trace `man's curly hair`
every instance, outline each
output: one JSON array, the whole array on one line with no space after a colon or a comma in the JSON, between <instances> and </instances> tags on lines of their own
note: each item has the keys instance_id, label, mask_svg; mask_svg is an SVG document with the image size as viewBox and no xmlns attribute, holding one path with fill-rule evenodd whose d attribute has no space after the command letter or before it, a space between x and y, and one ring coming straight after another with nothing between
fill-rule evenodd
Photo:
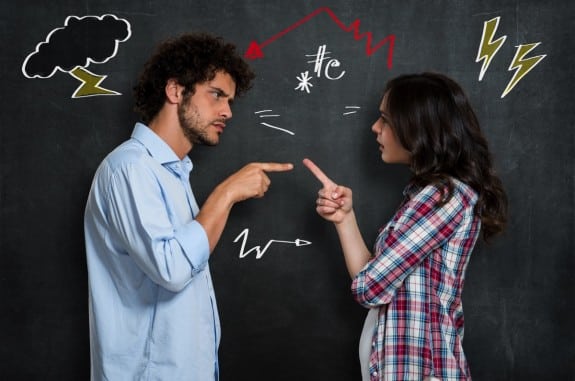
<instances>
[{"instance_id":1,"label":"man's curly hair","mask_svg":"<svg viewBox=\"0 0 575 381\"><path fill-rule=\"evenodd\" d=\"M165 87L168 79L174 79L185 88L184 95L194 93L196 84L212 80L218 71L227 72L234 79L236 86L236 96L242 96L250 88L255 75L248 65L237 52L233 44L225 43L222 38L202 33L195 34L185 34L176 38L170 39L160 44L155 52L146 63L137 83L134 87L135 109L141 116L144 123L148 123L155 117L162 107L165 101Z\"/></svg>"}]
</instances>

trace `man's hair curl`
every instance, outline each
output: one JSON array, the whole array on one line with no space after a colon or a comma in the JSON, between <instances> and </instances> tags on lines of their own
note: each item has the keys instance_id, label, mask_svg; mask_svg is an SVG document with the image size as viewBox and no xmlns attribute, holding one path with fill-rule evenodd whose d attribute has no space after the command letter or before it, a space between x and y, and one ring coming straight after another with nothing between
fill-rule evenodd
<instances>
[{"instance_id":1,"label":"man's hair curl","mask_svg":"<svg viewBox=\"0 0 575 381\"><path fill-rule=\"evenodd\" d=\"M137 83L134 87L135 111L139 113L144 123L148 123L155 117L162 107L165 101L165 87L168 80L173 79L185 88L184 95L194 93L196 84L212 80L219 71L227 72L233 79L236 85L236 96L242 96L252 86L252 82L255 76L249 66L237 52L233 44L224 42L222 38L203 33L194 34L185 34L161 43L145 65Z\"/></svg>"}]
</instances>

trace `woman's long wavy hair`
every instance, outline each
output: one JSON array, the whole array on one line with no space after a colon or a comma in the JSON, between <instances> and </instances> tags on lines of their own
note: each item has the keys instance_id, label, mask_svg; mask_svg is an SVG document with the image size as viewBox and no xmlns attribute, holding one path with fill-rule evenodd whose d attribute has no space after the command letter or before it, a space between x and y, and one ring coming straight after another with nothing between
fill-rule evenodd
<instances>
[{"instance_id":1,"label":"woman's long wavy hair","mask_svg":"<svg viewBox=\"0 0 575 381\"><path fill-rule=\"evenodd\" d=\"M445 202L452 196L453 188L450 178L456 178L472 187L478 194L478 200L474 210L482 221L482 235L485 242L494 235L503 231L507 220L507 198L501 182L494 169L492 157L489 151L487 142L481 131L479 123L467 97L461 87L453 80L441 74L432 73L402 75L389 81L384 91L387 110L391 119L391 126L400 142L411 154L410 166L413 173L412 181L415 185L422 186L433 184L446 191Z\"/></svg>"},{"instance_id":2,"label":"woman's long wavy hair","mask_svg":"<svg viewBox=\"0 0 575 381\"><path fill-rule=\"evenodd\" d=\"M224 42L222 38L203 33L189 33L165 41L157 47L155 52L146 63L137 83L134 87L135 109L141 116L144 123L148 123L153 119L163 106L166 98L165 91L166 82L170 79L174 79L185 88L184 95L194 94L196 84L205 82L213 79L218 71L223 71L229 74L234 79L236 86L236 95L241 96L250 88L255 75L249 66L237 52L234 45Z\"/></svg>"}]
</instances>

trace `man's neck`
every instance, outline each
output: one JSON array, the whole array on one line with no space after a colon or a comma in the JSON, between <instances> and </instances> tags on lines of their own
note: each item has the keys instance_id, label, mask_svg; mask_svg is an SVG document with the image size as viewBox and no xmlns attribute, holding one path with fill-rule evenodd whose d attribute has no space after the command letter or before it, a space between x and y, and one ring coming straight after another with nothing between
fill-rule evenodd
<instances>
[{"instance_id":1,"label":"man's neck","mask_svg":"<svg viewBox=\"0 0 575 381\"><path fill-rule=\"evenodd\" d=\"M187 139L180 125L175 112L167 112L165 105L152 121L148 125L149 128L156 133L159 137L165 141L180 159L183 159L190 152L193 147L192 143Z\"/></svg>"}]
</instances>

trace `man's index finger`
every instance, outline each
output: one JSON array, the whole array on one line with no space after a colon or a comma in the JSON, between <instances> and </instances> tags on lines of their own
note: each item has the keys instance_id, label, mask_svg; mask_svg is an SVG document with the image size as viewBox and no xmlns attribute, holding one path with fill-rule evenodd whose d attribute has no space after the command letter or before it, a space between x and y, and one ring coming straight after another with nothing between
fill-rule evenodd
<instances>
[{"instance_id":1,"label":"man's index finger","mask_svg":"<svg viewBox=\"0 0 575 381\"><path fill-rule=\"evenodd\" d=\"M265 163L257 163L258 165L263 171L268 172L280 172L289 171L293 169L293 165L290 163L277 163L267 162Z\"/></svg>"}]
</instances>

